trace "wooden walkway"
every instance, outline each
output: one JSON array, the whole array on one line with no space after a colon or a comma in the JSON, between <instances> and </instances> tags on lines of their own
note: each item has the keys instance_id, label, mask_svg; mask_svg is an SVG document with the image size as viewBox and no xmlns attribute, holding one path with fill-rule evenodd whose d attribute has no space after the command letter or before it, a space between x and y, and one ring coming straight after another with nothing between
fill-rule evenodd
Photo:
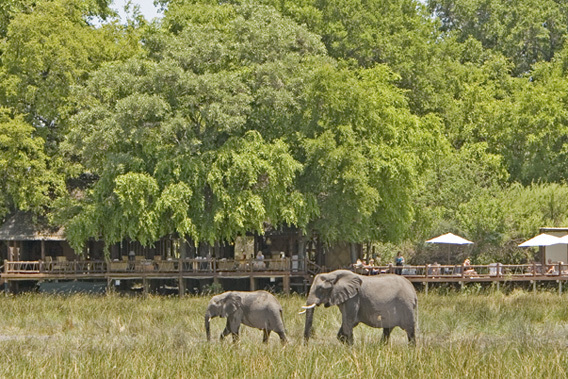
<instances>
[{"instance_id":1,"label":"wooden walkway","mask_svg":"<svg viewBox=\"0 0 568 379\"><path fill-rule=\"evenodd\" d=\"M398 273L404 276L412 282L423 284L427 293L429 283L458 283L462 285L469 283L496 283L498 287L501 283L530 282L535 290L538 282L557 282L560 294L564 282L568 281L568 264L559 263L543 266L539 263L515 265L508 265L495 263L488 265L473 265L469 266L457 265L427 265L398 267L393 265L385 266L353 268L353 270L363 275L372 275L388 273Z\"/></svg>"},{"instance_id":2,"label":"wooden walkway","mask_svg":"<svg viewBox=\"0 0 568 379\"><path fill-rule=\"evenodd\" d=\"M290 293L291 278L309 285L315 274L326 270L307 260L299 261L288 258L278 259L253 260L207 259L198 259L153 260L139 259L131 261L73 261L61 260L39 261L5 261L0 278L5 283L24 281L54 281L63 280L107 281L109 288L114 280L143 280L145 287L149 281L162 279L178 281L180 292L185 292L184 279L211 279L215 281L226 279L249 279L251 290L255 289L257 279L263 278L282 279L284 293ZM557 281L561 292L563 282L568 281L568 264L556 264L551 267L538 264L512 265L491 264L465 267L461 265L426 265L397 267L392 265L369 267L352 267L353 271L365 275L379 275L387 273L398 273L415 283L421 283L428 291L428 283L482 283L531 282L534 286L538 282Z\"/></svg>"},{"instance_id":3,"label":"wooden walkway","mask_svg":"<svg viewBox=\"0 0 568 379\"><path fill-rule=\"evenodd\" d=\"M177 280L180 294L185 293L185 279L211 279L215 282L224 279L249 279L251 291L255 289L257 279L267 278L274 279L281 279L283 283L283 292L290 293L291 279L296 278L307 282L312 275L318 270L317 266L307 260L303 261L293 260L288 258L278 259L266 259L262 261L252 260L212 259L185 259L163 260L138 259L130 261L68 261L63 259L46 261L5 261L0 278L6 283L22 281L57 281L62 280L107 281L109 288L112 288L112 282L118 280L143 280L145 290L151 280Z\"/></svg>"}]
</instances>

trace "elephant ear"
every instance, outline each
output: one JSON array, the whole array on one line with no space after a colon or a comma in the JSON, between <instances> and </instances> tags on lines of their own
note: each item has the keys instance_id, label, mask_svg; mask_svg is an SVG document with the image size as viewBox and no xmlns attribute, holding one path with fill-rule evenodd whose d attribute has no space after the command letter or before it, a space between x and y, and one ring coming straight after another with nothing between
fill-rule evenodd
<instances>
[{"instance_id":1,"label":"elephant ear","mask_svg":"<svg viewBox=\"0 0 568 379\"><path fill-rule=\"evenodd\" d=\"M229 293L226 297L223 304L222 309L222 317L227 317L227 316L232 314L238 310L241 306L241 298L238 294L234 293Z\"/></svg>"},{"instance_id":2,"label":"elephant ear","mask_svg":"<svg viewBox=\"0 0 568 379\"><path fill-rule=\"evenodd\" d=\"M345 273L338 274L335 281L330 297L330 305L338 305L357 295L361 286L362 282L361 278L357 275L351 272L346 271Z\"/></svg>"}]
</instances>

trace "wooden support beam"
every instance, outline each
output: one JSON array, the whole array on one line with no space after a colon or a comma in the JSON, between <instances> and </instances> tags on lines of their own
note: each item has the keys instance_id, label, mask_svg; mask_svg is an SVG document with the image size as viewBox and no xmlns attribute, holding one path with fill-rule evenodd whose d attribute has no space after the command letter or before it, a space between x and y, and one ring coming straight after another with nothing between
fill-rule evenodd
<instances>
[{"instance_id":1,"label":"wooden support beam","mask_svg":"<svg viewBox=\"0 0 568 379\"><path fill-rule=\"evenodd\" d=\"M250 291L255 291L256 289L256 281L254 277L252 276L250 276Z\"/></svg>"},{"instance_id":2,"label":"wooden support beam","mask_svg":"<svg viewBox=\"0 0 568 379\"><path fill-rule=\"evenodd\" d=\"M147 277L145 275L143 278L143 296L146 298L148 296L149 290L149 281Z\"/></svg>"},{"instance_id":3,"label":"wooden support beam","mask_svg":"<svg viewBox=\"0 0 568 379\"><path fill-rule=\"evenodd\" d=\"M114 278L113 280L110 276L108 277L107 278L107 295L113 294L115 291L115 283Z\"/></svg>"},{"instance_id":4,"label":"wooden support beam","mask_svg":"<svg viewBox=\"0 0 568 379\"><path fill-rule=\"evenodd\" d=\"M290 276L288 275L284 275L283 278L283 290L284 294L289 295L290 293Z\"/></svg>"},{"instance_id":5,"label":"wooden support beam","mask_svg":"<svg viewBox=\"0 0 568 379\"><path fill-rule=\"evenodd\" d=\"M183 298L185 294L185 281L183 277L181 276L179 276L178 281L178 294L180 298Z\"/></svg>"}]
</instances>

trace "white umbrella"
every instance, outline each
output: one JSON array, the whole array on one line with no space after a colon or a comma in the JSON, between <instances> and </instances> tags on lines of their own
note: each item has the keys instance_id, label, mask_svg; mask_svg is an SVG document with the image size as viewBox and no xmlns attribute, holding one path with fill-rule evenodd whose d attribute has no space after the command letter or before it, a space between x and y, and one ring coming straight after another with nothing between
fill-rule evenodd
<instances>
[{"instance_id":1,"label":"white umbrella","mask_svg":"<svg viewBox=\"0 0 568 379\"><path fill-rule=\"evenodd\" d=\"M428 243L454 244L460 245L469 244L473 244L473 242L459 236L455 235L451 233L448 233L431 239L426 241Z\"/></svg>"},{"instance_id":2,"label":"white umbrella","mask_svg":"<svg viewBox=\"0 0 568 379\"><path fill-rule=\"evenodd\" d=\"M448 233L431 239L424 242L431 243L452 245L460 245L473 244L473 242L459 236L455 235L451 233ZM448 245L447 254L448 252L448 259L447 263L450 264L450 250Z\"/></svg>"},{"instance_id":3,"label":"white umbrella","mask_svg":"<svg viewBox=\"0 0 568 379\"><path fill-rule=\"evenodd\" d=\"M562 238L554 236L549 234L543 233L532 238L518 245L520 247L544 246L549 246L557 244L563 244L561 243L568 244L568 239L563 240Z\"/></svg>"}]
</instances>

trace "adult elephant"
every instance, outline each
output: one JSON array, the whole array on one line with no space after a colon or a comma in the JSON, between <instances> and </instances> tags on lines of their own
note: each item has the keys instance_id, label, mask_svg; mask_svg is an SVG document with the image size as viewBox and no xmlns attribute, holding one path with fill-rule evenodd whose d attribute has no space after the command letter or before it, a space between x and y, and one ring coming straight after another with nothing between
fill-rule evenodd
<instances>
[{"instance_id":1,"label":"adult elephant","mask_svg":"<svg viewBox=\"0 0 568 379\"><path fill-rule=\"evenodd\" d=\"M210 320L215 317L223 317L227 318L226 326L220 337L222 340L227 335L232 334L234 342L238 340L240 327L241 323L254 328L261 329L264 333L263 342L267 342L271 331L277 332L283 344L287 342L284 325L282 317L282 307L276 298L271 294L265 291L242 292L236 291L228 291L213 297L209 303L205 315L205 325L207 340L210 341Z\"/></svg>"},{"instance_id":2,"label":"adult elephant","mask_svg":"<svg viewBox=\"0 0 568 379\"><path fill-rule=\"evenodd\" d=\"M411 343L415 343L415 336L417 312L417 299L416 292L412 284L405 278L398 275L390 275L362 276L347 270L337 270L329 273L319 274L314 278L307 300L307 305L303 307L306 313L304 336L305 340L309 340L313 320L314 308L322 303L326 307L337 305L342 313L342 324L337 336L340 341L353 344L353 328L361 323L378 328L383 328L383 341L387 342L393 328L398 326L405 330Z\"/></svg>"}]
</instances>

